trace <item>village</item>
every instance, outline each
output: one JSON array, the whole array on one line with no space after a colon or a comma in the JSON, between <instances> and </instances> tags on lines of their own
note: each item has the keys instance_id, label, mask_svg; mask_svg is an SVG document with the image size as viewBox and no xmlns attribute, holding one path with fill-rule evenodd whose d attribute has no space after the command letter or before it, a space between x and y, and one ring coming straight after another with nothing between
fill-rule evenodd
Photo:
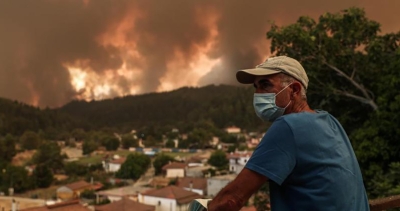
<instances>
[{"instance_id":1,"label":"village","mask_svg":"<svg viewBox=\"0 0 400 211\"><path fill-rule=\"evenodd\" d=\"M121 210L150 211L180 211L187 210L189 204L196 199L212 199L217 193L237 176L251 156L254 149L260 141L262 134L248 133L243 132L240 128L232 126L224 129L227 134L246 140L239 149L234 147L232 143L224 143L214 136L209 142L209 147L205 149L181 149L177 148L179 140L174 140L174 147L170 148L164 147L159 148L147 147L139 141L139 147L132 147L127 150L119 149L115 151L96 150L89 155L82 155L82 145L78 142L74 148L62 146L62 152L66 154L65 163L77 162L89 166L96 166L95 171L99 171L108 178L99 179L93 176L89 177L76 177L72 180L66 175L54 174L53 185L45 189L37 189L15 194L11 183L8 193L0 193L0 207L2 211L45 211L49 210L56 211L70 210L81 211L89 210L96 211ZM127 169L129 156L133 154L145 155L152 162L137 179L122 179L117 177L123 167ZM160 156L174 158L163 162L161 166L154 164ZM210 159L213 155L217 162L227 162L222 166L215 166ZM242 211L257 210L250 202ZM29 165L24 168L31 173L36 169L34 165ZM17 154L14 159L22 158ZM136 136L134 130L131 136ZM136 171L131 168L127 171ZM79 166L74 170L79 171Z\"/></svg>"}]
</instances>

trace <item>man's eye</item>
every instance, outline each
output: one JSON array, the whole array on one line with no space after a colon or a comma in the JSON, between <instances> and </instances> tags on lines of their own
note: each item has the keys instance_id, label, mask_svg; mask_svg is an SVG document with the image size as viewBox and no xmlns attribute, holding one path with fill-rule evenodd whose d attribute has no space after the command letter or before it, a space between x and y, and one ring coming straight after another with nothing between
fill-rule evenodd
<instances>
[{"instance_id":1,"label":"man's eye","mask_svg":"<svg viewBox=\"0 0 400 211\"><path fill-rule=\"evenodd\" d=\"M271 84L266 83L262 83L261 85L260 83L260 88L263 89L268 89L270 85Z\"/></svg>"}]
</instances>

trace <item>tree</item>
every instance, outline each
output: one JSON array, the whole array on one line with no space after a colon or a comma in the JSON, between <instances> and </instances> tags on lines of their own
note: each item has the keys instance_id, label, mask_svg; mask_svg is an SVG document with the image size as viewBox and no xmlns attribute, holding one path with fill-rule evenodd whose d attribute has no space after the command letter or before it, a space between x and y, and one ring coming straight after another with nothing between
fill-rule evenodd
<instances>
[{"instance_id":1,"label":"tree","mask_svg":"<svg viewBox=\"0 0 400 211\"><path fill-rule=\"evenodd\" d=\"M108 151L114 151L118 149L120 145L120 141L116 137L112 136L110 136L106 137L103 141L102 139L102 144L106 149Z\"/></svg>"},{"instance_id":2,"label":"tree","mask_svg":"<svg viewBox=\"0 0 400 211\"><path fill-rule=\"evenodd\" d=\"M21 148L28 150L37 149L40 144L40 139L37 133L36 133L32 131L25 131L23 135L21 136L20 140Z\"/></svg>"},{"instance_id":3,"label":"tree","mask_svg":"<svg viewBox=\"0 0 400 211\"><path fill-rule=\"evenodd\" d=\"M27 190L31 188L32 186L32 181L29 179L28 172L24 167L8 165L7 167L3 168L1 174L3 175L2 178L2 182L0 185L0 189L4 192L8 193L8 190L11 186L14 190L14 192L19 193Z\"/></svg>"},{"instance_id":4,"label":"tree","mask_svg":"<svg viewBox=\"0 0 400 211\"><path fill-rule=\"evenodd\" d=\"M95 141L86 139L83 143L82 146L82 150L84 155L88 155L90 154L98 148L98 144Z\"/></svg>"},{"instance_id":5,"label":"tree","mask_svg":"<svg viewBox=\"0 0 400 211\"><path fill-rule=\"evenodd\" d=\"M135 180L139 178L146 171L149 166L151 162L150 158L143 154L134 153L136 154L129 154L127 157L126 161L122 164L120 170L116 173L116 177L124 179L131 179Z\"/></svg>"},{"instance_id":6,"label":"tree","mask_svg":"<svg viewBox=\"0 0 400 211\"><path fill-rule=\"evenodd\" d=\"M165 147L168 148L175 148L175 142L172 140L170 139L166 141Z\"/></svg>"},{"instance_id":7,"label":"tree","mask_svg":"<svg viewBox=\"0 0 400 211\"><path fill-rule=\"evenodd\" d=\"M270 207L269 187L269 185L268 183L264 183L260 189L254 194L254 206L255 206L257 211L267 211L271 210Z\"/></svg>"},{"instance_id":8,"label":"tree","mask_svg":"<svg viewBox=\"0 0 400 211\"><path fill-rule=\"evenodd\" d=\"M162 167L170 162L174 161L174 158L168 155L164 154L161 153L156 156L153 162L153 165L155 170L155 174L158 175L162 172Z\"/></svg>"},{"instance_id":9,"label":"tree","mask_svg":"<svg viewBox=\"0 0 400 211\"><path fill-rule=\"evenodd\" d=\"M83 141L86 137L87 136L85 131L81 128L77 128L75 129L71 132L71 136L76 140L74 141Z\"/></svg>"},{"instance_id":10,"label":"tree","mask_svg":"<svg viewBox=\"0 0 400 211\"><path fill-rule=\"evenodd\" d=\"M33 181L35 186L39 188L46 188L50 186L52 184L53 180L53 175L52 171L49 167L44 164L38 164L34 170L32 174Z\"/></svg>"},{"instance_id":11,"label":"tree","mask_svg":"<svg viewBox=\"0 0 400 211\"><path fill-rule=\"evenodd\" d=\"M227 158L226 153L220 150L216 150L216 151L212 153L209 160L208 161L209 164L218 168L219 169L224 169L228 167L229 161Z\"/></svg>"},{"instance_id":12,"label":"tree","mask_svg":"<svg viewBox=\"0 0 400 211\"><path fill-rule=\"evenodd\" d=\"M128 135L123 135L122 138L121 143L122 141L122 146L124 149L128 149L132 147L137 147L138 145L138 140L133 138L134 137L130 134L126 134Z\"/></svg>"},{"instance_id":13,"label":"tree","mask_svg":"<svg viewBox=\"0 0 400 211\"><path fill-rule=\"evenodd\" d=\"M71 176L83 176L87 174L88 172L88 167L82 164L77 163L79 162L69 162L67 163L66 163L64 168L65 172L66 175Z\"/></svg>"},{"instance_id":14,"label":"tree","mask_svg":"<svg viewBox=\"0 0 400 211\"><path fill-rule=\"evenodd\" d=\"M392 184L388 178L391 170L400 157L400 147L398 143L400 119L400 95L398 91L400 84L400 32L384 34L380 33L380 24L367 18L363 9L355 8L350 8L339 13L325 13L316 21L309 17L300 17L296 23L281 27L273 24L267 36L271 41L271 52L276 55L287 55L299 60L303 65L309 75L310 85L307 91L309 104L313 107L321 108L329 111L340 120L349 135L363 174L367 192L370 198L389 195L396 188L385 184Z\"/></svg>"},{"instance_id":15,"label":"tree","mask_svg":"<svg viewBox=\"0 0 400 211\"><path fill-rule=\"evenodd\" d=\"M188 136L188 140L186 140L190 143L189 148L194 148L201 149L208 145L212 137L212 134L204 129L200 128L195 128Z\"/></svg>"},{"instance_id":16,"label":"tree","mask_svg":"<svg viewBox=\"0 0 400 211\"><path fill-rule=\"evenodd\" d=\"M48 141L44 143L38 148L38 150L33 157L33 162L38 165L42 164L51 169L55 172L63 169L64 165L63 161L65 157L61 154L61 149L58 145L57 143Z\"/></svg>"},{"instance_id":17,"label":"tree","mask_svg":"<svg viewBox=\"0 0 400 211\"><path fill-rule=\"evenodd\" d=\"M16 142L16 138L11 135L12 134L7 134L4 138L0 138L0 161L9 162L11 162L12 158L16 155L16 147L15 149Z\"/></svg>"}]
</instances>

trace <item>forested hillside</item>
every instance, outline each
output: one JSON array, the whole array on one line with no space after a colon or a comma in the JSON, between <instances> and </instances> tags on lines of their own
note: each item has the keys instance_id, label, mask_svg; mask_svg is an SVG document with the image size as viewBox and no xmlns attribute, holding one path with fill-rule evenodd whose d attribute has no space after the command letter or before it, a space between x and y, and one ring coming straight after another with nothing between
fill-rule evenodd
<instances>
[{"instance_id":1,"label":"forested hillside","mask_svg":"<svg viewBox=\"0 0 400 211\"><path fill-rule=\"evenodd\" d=\"M17 136L22 135L26 131L55 131L53 130L62 131L69 131L77 127L86 127L86 124L78 118L72 117L57 110L46 109L42 109L19 102L6 99L0 97L0 135L11 134Z\"/></svg>"},{"instance_id":2,"label":"forested hillside","mask_svg":"<svg viewBox=\"0 0 400 211\"><path fill-rule=\"evenodd\" d=\"M166 127L176 127L183 130L202 120L210 120L219 128L235 125L240 127L254 130L258 127L263 125L261 121L255 115L252 103L252 99L253 87L246 88L223 85L217 86L212 85L200 88L190 88L186 87L170 92L146 94L137 96L130 96L100 101L94 101L90 102L82 101L74 101L62 107L60 110L76 117L81 117L87 120L95 127L108 127L124 129L137 129L145 126Z\"/></svg>"}]
</instances>

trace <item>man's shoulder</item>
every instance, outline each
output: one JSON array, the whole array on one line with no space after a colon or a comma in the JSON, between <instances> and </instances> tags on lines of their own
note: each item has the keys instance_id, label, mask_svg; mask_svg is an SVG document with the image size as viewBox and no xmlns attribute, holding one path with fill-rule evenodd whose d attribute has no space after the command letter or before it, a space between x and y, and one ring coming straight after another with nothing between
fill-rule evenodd
<instances>
[{"instance_id":1,"label":"man's shoulder","mask_svg":"<svg viewBox=\"0 0 400 211\"><path fill-rule=\"evenodd\" d=\"M288 123L295 122L299 122L308 121L311 119L322 118L320 117L327 116L331 116L327 111L321 110L313 110L316 112L301 112L288 114L281 117L282 119Z\"/></svg>"}]
</instances>

